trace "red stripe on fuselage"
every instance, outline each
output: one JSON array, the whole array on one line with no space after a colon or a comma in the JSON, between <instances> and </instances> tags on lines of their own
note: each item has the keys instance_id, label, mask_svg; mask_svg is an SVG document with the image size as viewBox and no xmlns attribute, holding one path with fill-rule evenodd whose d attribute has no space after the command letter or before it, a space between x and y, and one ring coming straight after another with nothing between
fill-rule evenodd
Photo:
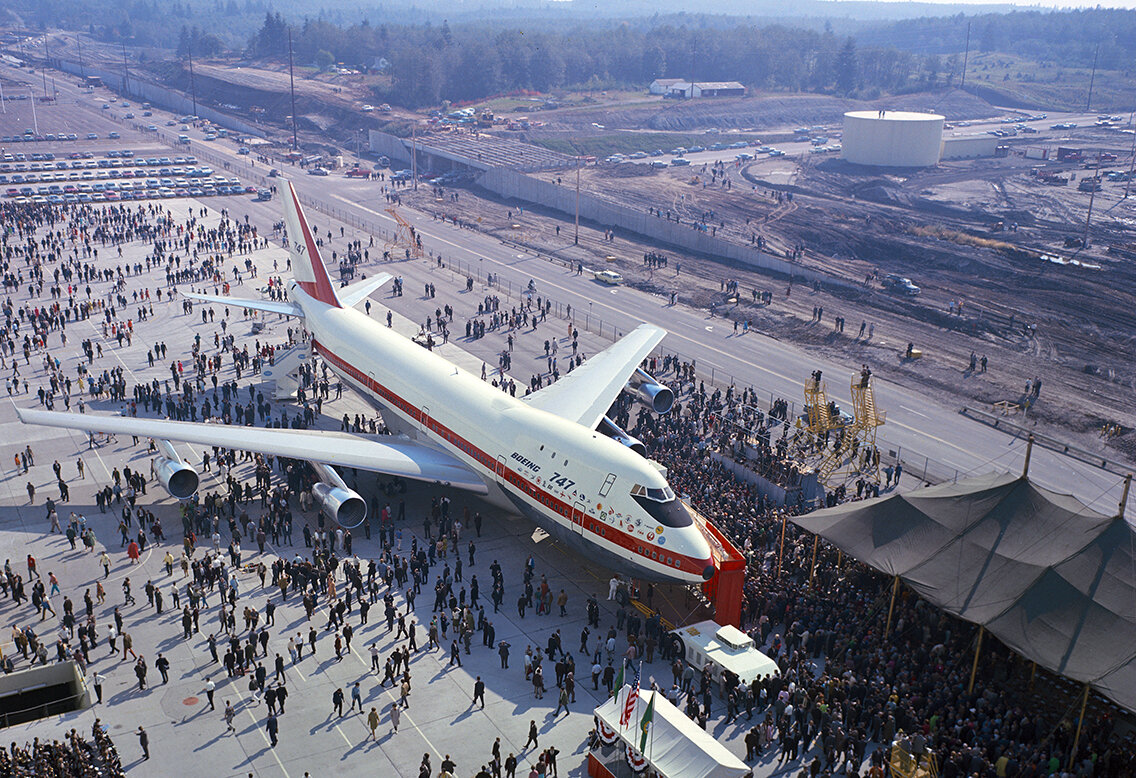
<instances>
[{"instance_id":1,"label":"red stripe on fuselage","mask_svg":"<svg viewBox=\"0 0 1136 778\"><path fill-rule=\"evenodd\" d=\"M639 558L635 563L647 566L655 566L671 571L679 571L701 577L704 569L712 560L700 560L681 554L673 555L679 566L668 565L653 558L652 554L666 553L666 549L640 540L628 533L582 513L580 521L576 520L573 507L552 493L540 488L523 478L485 451L428 415L424 415L420 407L406 400L361 371L313 339L313 345L329 363L346 373L373 393L381 402L421 425L447 444L475 460L495 478L499 476L511 486L574 525L617 545Z\"/></svg>"}]
</instances>

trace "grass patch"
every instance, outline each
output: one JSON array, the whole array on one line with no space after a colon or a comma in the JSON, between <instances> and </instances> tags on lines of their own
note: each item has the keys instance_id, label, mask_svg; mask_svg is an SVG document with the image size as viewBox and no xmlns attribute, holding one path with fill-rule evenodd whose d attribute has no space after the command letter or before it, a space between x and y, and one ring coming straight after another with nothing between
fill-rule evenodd
<instances>
[{"instance_id":1,"label":"grass patch","mask_svg":"<svg viewBox=\"0 0 1136 778\"><path fill-rule=\"evenodd\" d=\"M968 67L966 89L998 105L1047 110L1076 111L1085 110L1091 69L1064 66L1056 62L1041 62L1000 53L985 53L972 56L972 64ZM1131 80L1119 71L1098 70L1094 81L1091 109L1095 111L1124 112L1131 110Z\"/></svg>"},{"instance_id":2,"label":"grass patch","mask_svg":"<svg viewBox=\"0 0 1136 778\"><path fill-rule=\"evenodd\" d=\"M1021 248L1009 242L978 236L962 231L950 229L938 226L914 226L909 229L910 233L920 237L938 239L952 242L958 245L994 250L1016 259L1038 259L1041 255L1035 251Z\"/></svg>"}]
</instances>

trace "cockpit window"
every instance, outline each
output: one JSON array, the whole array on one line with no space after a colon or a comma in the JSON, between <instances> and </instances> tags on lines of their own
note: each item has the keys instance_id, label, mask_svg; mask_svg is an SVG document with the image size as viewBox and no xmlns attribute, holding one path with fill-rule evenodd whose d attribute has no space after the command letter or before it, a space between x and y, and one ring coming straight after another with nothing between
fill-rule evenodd
<instances>
[{"instance_id":1,"label":"cockpit window","mask_svg":"<svg viewBox=\"0 0 1136 778\"><path fill-rule=\"evenodd\" d=\"M682 502L676 499L674 493L669 487L657 488L646 488L640 485L635 485L630 493L634 500L651 516L654 521L667 527L678 528L689 526L694 522L692 518Z\"/></svg>"},{"instance_id":2,"label":"cockpit window","mask_svg":"<svg viewBox=\"0 0 1136 778\"><path fill-rule=\"evenodd\" d=\"M631 496L642 496L654 501L661 502L672 500L676 497L668 485L662 488L647 488L637 484L632 489Z\"/></svg>"}]
</instances>

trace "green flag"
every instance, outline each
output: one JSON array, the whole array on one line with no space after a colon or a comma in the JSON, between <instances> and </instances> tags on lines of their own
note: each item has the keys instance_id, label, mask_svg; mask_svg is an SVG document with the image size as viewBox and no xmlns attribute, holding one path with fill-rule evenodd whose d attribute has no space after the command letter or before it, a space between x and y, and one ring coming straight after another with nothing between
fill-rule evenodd
<instances>
[{"instance_id":1,"label":"green flag","mask_svg":"<svg viewBox=\"0 0 1136 778\"><path fill-rule=\"evenodd\" d=\"M621 667L616 677L611 696L616 697L624 684L624 668L622 664Z\"/></svg>"},{"instance_id":2,"label":"green flag","mask_svg":"<svg viewBox=\"0 0 1136 778\"><path fill-rule=\"evenodd\" d=\"M652 696L640 721L641 736L640 745L640 753L646 755L646 748L650 726L653 718L653 709L656 694L655 692Z\"/></svg>"}]
</instances>

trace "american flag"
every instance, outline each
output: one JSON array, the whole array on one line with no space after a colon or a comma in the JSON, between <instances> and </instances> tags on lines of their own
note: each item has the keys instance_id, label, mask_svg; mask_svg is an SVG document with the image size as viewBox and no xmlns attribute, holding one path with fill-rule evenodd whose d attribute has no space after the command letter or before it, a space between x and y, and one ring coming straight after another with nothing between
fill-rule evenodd
<instances>
[{"instance_id":1,"label":"american flag","mask_svg":"<svg viewBox=\"0 0 1136 778\"><path fill-rule=\"evenodd\" d=\"M625 701L620 721L621 726L628 726L636 707L639 694L639 683L637 678L635 683L630 685L628 694Z\"/></svg>"}]
</instances>

